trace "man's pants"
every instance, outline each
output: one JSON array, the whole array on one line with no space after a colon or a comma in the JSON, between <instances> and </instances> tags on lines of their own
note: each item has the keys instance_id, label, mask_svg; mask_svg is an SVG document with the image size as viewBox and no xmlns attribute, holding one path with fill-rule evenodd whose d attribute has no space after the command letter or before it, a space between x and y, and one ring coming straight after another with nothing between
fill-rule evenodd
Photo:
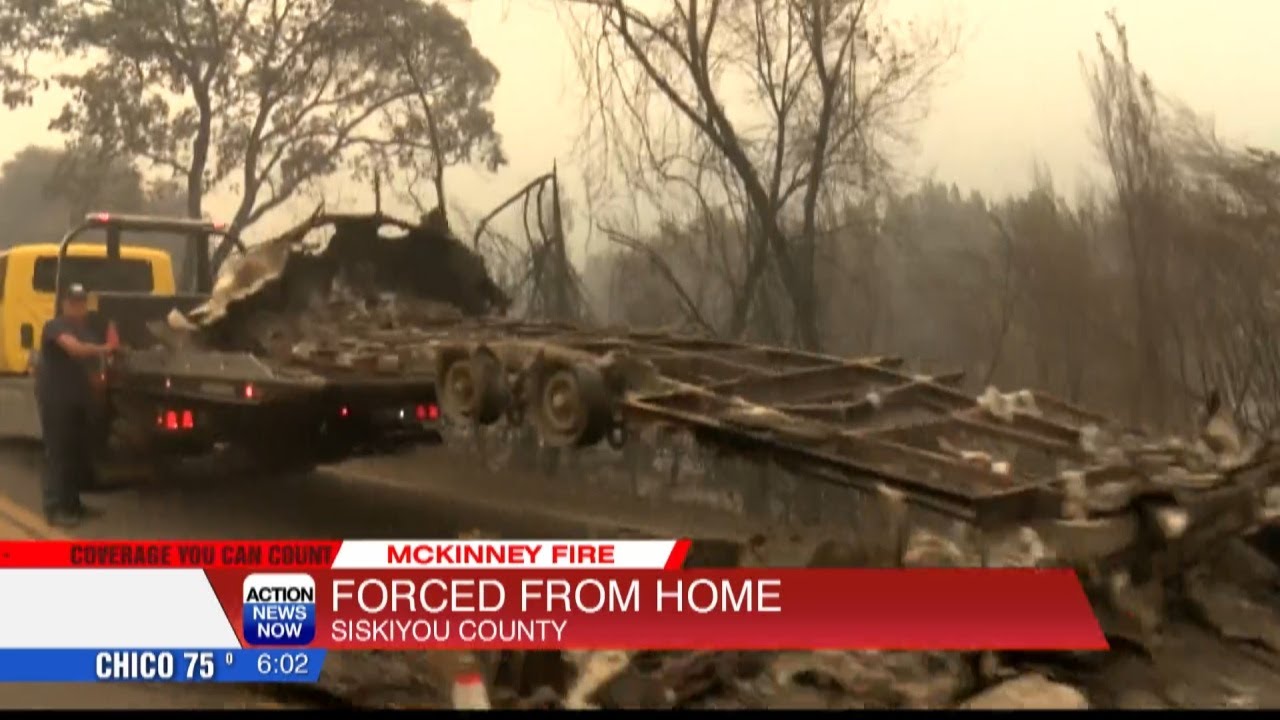
<instances>
[{"instance_id":1,"label":"man's pants","mask_svg":"<svg viewBox=\"0 0 1280 720\"><path fill-rule=\"evenodd\" d=\"M40 412L46 463L43 478L43 505L46 516L58 512L73 512L81 508L80 491L90 483L92 473L91 444L88 410L83 404L56 403L41 403Z\"/></svg>"}]
</instances>

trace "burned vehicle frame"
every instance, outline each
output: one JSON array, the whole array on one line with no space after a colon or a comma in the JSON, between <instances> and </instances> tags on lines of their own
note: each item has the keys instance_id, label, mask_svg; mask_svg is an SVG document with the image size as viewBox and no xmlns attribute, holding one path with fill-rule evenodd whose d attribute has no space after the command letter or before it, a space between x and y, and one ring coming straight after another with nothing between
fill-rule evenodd
<instances>
[{"instance_id":1,"label":"burned vehicle frame","mask_svg":"<svg viewBox=\"0 0 1280 720\"><path fill-rule=\"evenodd\" d=\"M1035 392L1000 393L992 387L976 398L958 388L962 375L912 375L898 358L850 359L749 344L664 334L587 332L564 326L493 321L462 323L436 342L441 406L446 420L482 432L483 427L524 426L542 448L617 447L624 463L648 462L628 447L642 444L692 445L780 470L775 475L732 472L718 486L741 497L743 509L765 528L772 520L768 506L782 504L791 524L830 540L809 562L838 556L841 564L894 566L921 562L907 551L913 531L960 532L970 557L928 562L993 565L1055 564L1077 567L1108 632L1143 640L1160 622L1165 581L1212 557L1224 542L1255 532L1277 517L1280 481L1273 445L1265 439L1162 438L1124 427L1061 399ZM869 516L902 515L894 521L859 530Z\"/></svg>"}]
</instances>

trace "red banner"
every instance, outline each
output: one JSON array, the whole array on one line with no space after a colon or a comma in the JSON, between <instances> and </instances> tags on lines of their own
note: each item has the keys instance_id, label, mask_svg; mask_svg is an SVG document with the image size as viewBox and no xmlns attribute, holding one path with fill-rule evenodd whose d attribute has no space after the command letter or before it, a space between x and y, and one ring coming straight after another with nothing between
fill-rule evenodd
<instances>
[{"instance_id":1,"label":"red banner","mask_svg":"<svg viewBox=\"0 0 1280 720\"><path fill-rule=\"evenodd\" d=\"M136 541L0 542L0 567L95 573L144 568L156 572L204 572L235 633L246 646L305 646L336 649L675 649L1102 650L1108 647L1076 575L1072 570L996 569L766 569L682 570L690 541L417 541Z\"/></svg>"},{"instance_id":2,"label":"red banner","mask_svg":"<svg viewBox=\"0 0 1280 720\"><path fill-rule=\"evenodd\" d=\"M330 568L343 542L339 541L300 540L296 541L177 541L165 540L111 541L0 541L0 568L65 568L94 569L147 567L154 568Z\"/></svg>"},{"instance_id":3,"label":"red banner","mask_svg":"<svg viewBox=\"0 0 1280 720\"><path fill-rule=\"evenodd\" d=\"M315 635L309 646L336 649L675 649L1104 650L1108 646L1073 570L980 569L844 570L811 569L747 570L710 571L632 570L432 570L313 570L307 573L314 582L314 616L307 620ZM252 573L241 570L207 570L207 574L230 622L247 646L245 631L247 579ZM257 576L255 588L266 587L271 579L297 576Z\"/></svg>"}]
</instances>

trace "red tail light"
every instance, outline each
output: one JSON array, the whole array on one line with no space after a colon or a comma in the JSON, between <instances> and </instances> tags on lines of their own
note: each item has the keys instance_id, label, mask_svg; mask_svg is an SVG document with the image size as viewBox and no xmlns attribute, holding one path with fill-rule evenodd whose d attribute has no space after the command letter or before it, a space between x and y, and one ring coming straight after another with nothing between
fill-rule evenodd
<instances>
[{"instance_id":1,"label":"red tail light","mask_svg":"<svg viewBox=\"0 0 1280 720\"><path fill-rule=\"evenodd\" d=\"M167 431L192 430L195 428L195 423L194 412L188 409L186 410L166 410L160 411L157 415L156 422L157 426Z\"/></svg>"},{"instance_id":2,"label":"red tail light","mask_svg":"<svg viewBox=\"0 0 1280 720\"><path fill-rule=\"evenodd\" d=\"M415 414L416 418L419 422L423 422L427 420L428 416L428 411L426 405L417 405L415 409Z\"/></svg>"},{"instance_id":3,"label":"red tail light","mask_svg":"<svg viewBox=\"0 0 1280 720\"><path fill-rule=\"evenodd\" d=\"M428 420L434 421L439 419L439 410L438 406L434 404L430 404L427 407Z\"/></svg>"},{"instance_id":4,"label":"red tail light","mask_svg":"<svg viewBox=\"0 0 1280 720\"><path fill-rule=\"evenodd\" d=\"M246 399L254 399L256 395L256 389L253 384L249 383L244 385L243 390L243 397Z\"/></svg>"},{"instance_id":5,"label":"red tail light","mask_svg":"<svg viewBox=\"0 0 1280 720\"><path fill-rule=\"evenodd\" d=\"M347 406L342 406L339 411L339 416L344 418L349 415L349 410Z\"/></svg>"}]
</instances>

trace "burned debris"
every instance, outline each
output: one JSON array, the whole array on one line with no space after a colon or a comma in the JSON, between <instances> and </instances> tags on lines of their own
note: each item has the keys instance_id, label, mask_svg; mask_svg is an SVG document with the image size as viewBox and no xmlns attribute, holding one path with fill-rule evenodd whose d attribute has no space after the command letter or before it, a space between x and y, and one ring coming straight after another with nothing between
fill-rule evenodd
<instances>
[{"instance_id":1,"label":"burned debris","mask_svg":"<svg viewBox=\"0 0 1280 720\"><path fill-rule=\"evenodd\" d=\"M1238 595L1206 590L1205 570L1280 512L1276 457L1270 438L1244 436L1226 413L1211 407L1198 438L1161 438L1127 427L1050 395L990 388L976 397L959 389L960 375L916 375L898 358L846 358L692 336L583 328L502 318L503 295L485 273L483 262L455 239L382 217L316 216L299 228L247 253L204 305L169 323L174 331L225 349L251 349L303 371L414 375L434 382L448 444L483 457L488 467L609 486L623 497L695 507L736 518L733 564L1076 567L1110 637L1154 649L1171 624L1182 620L1170 611L1193 606L1203 623L1227 637L1277 643L1227 607L1259 607L1254 597L1270 588L1239 588ZM1085 707L1084 695L995 658L917 653L647 654L571 658L550 698L541 689L494 686L495 703L517 706ZM305 241L322 224L334 235L320 250ZM1256 627L1277 627L1268 609L1259 609ZM381 238L380 229L399 227L402 238ZM708 521L690 525L686 534L698 538Z\"/></svg>"},{"instance_id":2,"label":"burned debris","mask_svg":"<svg viewBox=\"0 0 1280 720\"><path fill-rule=\"evenodd\" d=\"M749 457L791 475L796 482L753 488L746 477L728 477L718 490L734 495L739 504L764 507L783 502L793 514L816 509L817 517L789 518L790 523L857 535L849 522L866 503L883 504L886 493L902 498L917 529L962 526L973 535L974 551L987 560L1009 543L1027 546L1025 556L1108 572L1126 567L1126 554L1169 556L1168 571L1178 572L1203 546L1256 529L1266 513L1274 478L1270 445L1258 439L1215 447L1205 440L1156 439L1114 427L1087 411L1048 396L1027 392L1003 395L993 389L975 400L946 379L911 375L894 359L853 360L694 338L575 331L553 326L474 323L444 332L439 339L441 403L447 416L464 425L487 427L524 419L543 446L584 448L600 444L621 446L637 438L656 438L673 449ZM702 468L703 481L714 484L714 473Z\"/></svg>"},{"instance_id":3,"label":"burned debris","mask_svg":"<svg viewBox=\"0 0 1280 720\"><path fill-rule=\"evenodd\" d=\"M264 314L305 323L309 314L339 302L349 311L371 313L389 310L389 304L421 304L449 319L466 315L477 316L505 309L509 301L485 271L483 260L438 224L416 225L379 216L329 215L317 210L306 222L237 256L216 284L209 301L187 313L170 316L174 329L198 330L205 342L223 349L251 349L258 340L245 330ZM327 234L316 246L315 236Z\"/></svg>"}]
</instances>

